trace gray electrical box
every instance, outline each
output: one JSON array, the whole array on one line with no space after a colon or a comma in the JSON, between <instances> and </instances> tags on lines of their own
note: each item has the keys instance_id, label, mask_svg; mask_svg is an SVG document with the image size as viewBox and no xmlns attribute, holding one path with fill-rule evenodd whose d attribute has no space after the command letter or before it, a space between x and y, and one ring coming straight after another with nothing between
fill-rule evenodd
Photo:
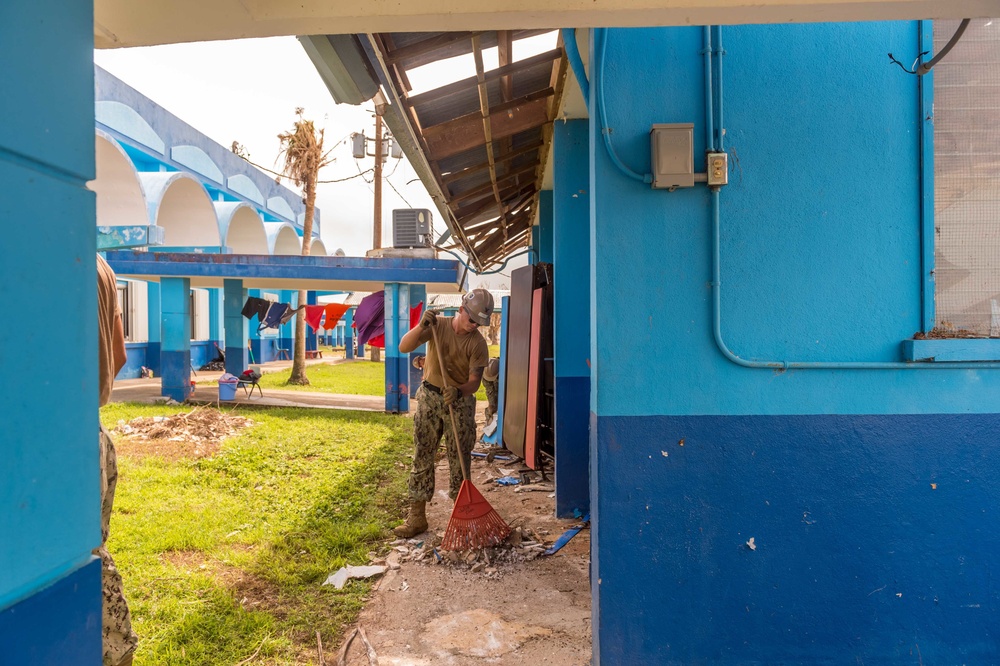
<instances>
[{"instance_id":1,"label":"gray electrical box","mask_svg":"<svg viewBox=\"0 0 1000 666\"><path fill-rule=\"evenodd\" d=\"M670 189L680 187L694 187L693 148L693 123L678 123L674 124L654 124L650 132L652 173L653 177L652 188L657 189Z\"/></svg>"},{"instance_id":2,"label":"gray electrical box","mask_svg":"<svg viewBox=\"0 0 1000 666\"><path fill-rule=\"evenodd\" d=\"M355 133L351 135L353 155L357 160L365 157L367 152L367 139L363 132L361 133Z\"/></svg>"},{"instance_id":3,"label":"gray electrical box","mask_svg":"<svg viewBox=\"0 0 1000 666\"><path fill-rule=\"evenodd\" d=\"M393 225L393 248L414 248L427 247L431 246L432 222L432 215L429 209L394 209L392 213Z\"/></svg>"}]
</instances>

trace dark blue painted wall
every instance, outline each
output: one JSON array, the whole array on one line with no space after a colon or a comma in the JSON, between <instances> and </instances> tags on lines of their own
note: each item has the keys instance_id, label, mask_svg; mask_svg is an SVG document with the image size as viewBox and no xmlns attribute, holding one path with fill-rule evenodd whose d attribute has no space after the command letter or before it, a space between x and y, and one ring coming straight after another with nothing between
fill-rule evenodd
<instances>
[{"instance_id":1,"label":"dark blue painted wall","mask_svg":"<svg viewBox=\"0 0 1000 666\"><path fill-rule=\"evenodd\" d=\"M1000 534L993 519L1000 511L995 479L1000 478L1000 456L988 445L1000 425L1000 415L603 417L596 419L603 481L617 490L597 494L601 528L594 547L614 556L613 565L599 569L601 663L691 664L696 663L782 664L994 663L1000 651L996 620L1000 605L1000 589L991 584L1000 551Z\"/></svg>"}]
</instances>

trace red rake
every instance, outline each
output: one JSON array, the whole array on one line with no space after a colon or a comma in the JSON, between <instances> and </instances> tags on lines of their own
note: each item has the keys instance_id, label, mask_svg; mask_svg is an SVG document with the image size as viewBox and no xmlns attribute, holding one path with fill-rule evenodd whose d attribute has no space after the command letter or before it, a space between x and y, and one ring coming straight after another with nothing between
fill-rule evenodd
<instances>
[{"instance_id":1,"label":"red rake","mask_svg":"<svg viewBox=\"0 0 1000 666\"><path fill-rule=\"evenodd\" d=\"M449 413L456 451L460 462L463 478L453 510L442 541L442 550L458 551L496 546L503 542L511 532L511 528L491 506L469 479L470 475L460 448L453 408L449 403ZM435 328L431 327L443 383L447 389L447 379Z\"/></svg>"}]
</instances>

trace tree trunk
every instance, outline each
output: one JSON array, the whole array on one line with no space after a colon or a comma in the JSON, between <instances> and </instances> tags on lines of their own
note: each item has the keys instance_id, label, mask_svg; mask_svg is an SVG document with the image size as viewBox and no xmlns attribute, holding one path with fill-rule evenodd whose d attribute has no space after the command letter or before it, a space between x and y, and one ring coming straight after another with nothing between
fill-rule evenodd
<instances>
[{"instance_id":1,"label":"tree trunk","mask_svg":"<svg viewBox=\"0 0 1000 666\"><path fill-rule=\"evenodd\" d=\"M293 365L287 384L306 385L310 383L306 375L305 350L305 313L303 309L296 316L295 330L293 346ZM317 173L312 173L304 186L306 210L303 224L302 255L309 256L311 249L311 237L315 205ZM307 301L307 291L299 289L297 306L304 306Z\"/></svg>"}]
</instances>

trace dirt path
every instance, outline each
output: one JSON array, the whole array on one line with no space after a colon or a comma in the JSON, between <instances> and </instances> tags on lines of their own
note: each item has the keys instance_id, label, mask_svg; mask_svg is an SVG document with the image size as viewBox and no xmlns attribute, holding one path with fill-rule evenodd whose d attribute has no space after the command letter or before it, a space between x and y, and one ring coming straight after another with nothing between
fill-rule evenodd
<instances>
[{"instance_id":1,"label":"dirt path","mask_svg":"<svg viewBox=\"0 0 1000 666\"><path fill-rule=\"evenodd\" d=\"M391 569L379 582L359 621L378 656L380 666L456 666L494 664L545 664L555 666L583 666L591 662L589 563L589 530L585 529L555 555L517 562L497 562L498 557L475 572L463 561L457 564L439 563L433 553L421 561L404 561L421 550L414 541L433 542L434 535L443 535L453 505L441 489L447 487L447 461L437 463L435 500L427 507L431 531L406 544L397 544L398 550L408 550L398 569ZM488 479L503 476L501 469L516 470L521 465L498 461L490 465L480 458L473 461L473 479L488 501L509 522L521 525L526 535L533 535L550 545L567 529L580 521L555 519L552 492L514 492L518 486L500 486ZM369 662L362 640L354 638L346 662L352 666L368 666ZM336 651L331 650L326 663L336 664ZM525 551L516 548L506 554L518 555Z\"/></svg>"}]
</instances>

